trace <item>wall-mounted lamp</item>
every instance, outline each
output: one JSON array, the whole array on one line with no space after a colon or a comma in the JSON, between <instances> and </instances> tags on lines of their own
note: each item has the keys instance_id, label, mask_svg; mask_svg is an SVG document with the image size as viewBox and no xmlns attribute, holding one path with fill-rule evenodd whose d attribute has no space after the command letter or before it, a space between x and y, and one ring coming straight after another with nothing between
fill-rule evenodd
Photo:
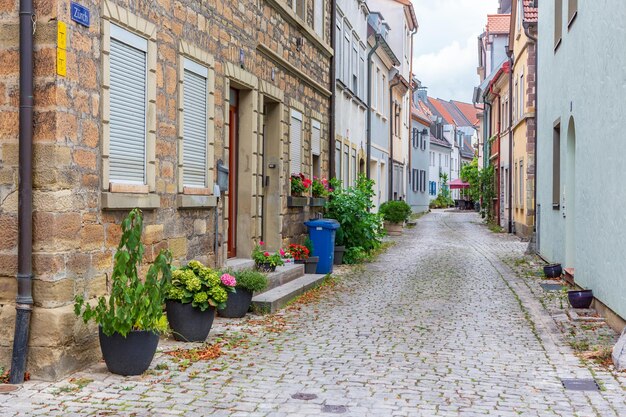
<instances>
[{"instance_id":1,"label":"wall-mounted lamp","mask_svg":"<svg viewBox=\"0 0 626 417\"><path fill-rule=\"evenodd\" d=\"M301 37L297 37L296 40L296 48L299 52L303 46L303 38Z\"/></svg>"}]
</instances>

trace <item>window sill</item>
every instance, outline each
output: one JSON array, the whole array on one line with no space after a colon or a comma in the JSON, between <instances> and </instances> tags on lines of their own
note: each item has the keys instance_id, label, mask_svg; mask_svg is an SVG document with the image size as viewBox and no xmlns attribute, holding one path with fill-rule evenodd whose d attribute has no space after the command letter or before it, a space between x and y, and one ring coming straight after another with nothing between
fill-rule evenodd
<instances>
[{"instance_id":1,"label":"window sill","mask_svg":"<svg viewBox=\"0 0 626 417\"><path fill-rule=\"evenodd\" d=\"M160 208L160 196L156 194L147 194L112 192L101 192L101 201L102 209L113 210L123 210L137 208L145 210L152 210Z\"/></svg>"},{"instance_id":2,"label":"window sill","mask_svg":"<svg viewBox=\"0 0 626 417\"><path fill-rule=\"evenodd\" d=\"M194 209L211 208L217 206L217 196L211 195L189 194L179 194L177 197L177 207L180 209Z\"/></svg>"}]
</instances>

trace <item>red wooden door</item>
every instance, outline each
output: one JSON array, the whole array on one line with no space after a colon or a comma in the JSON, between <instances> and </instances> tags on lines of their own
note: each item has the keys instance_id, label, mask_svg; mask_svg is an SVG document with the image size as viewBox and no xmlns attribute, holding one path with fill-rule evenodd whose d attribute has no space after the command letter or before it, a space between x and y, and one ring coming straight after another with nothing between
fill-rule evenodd
<instances>
[{"instance_id":1,"label":"red wooden door","mask_svg":"<svg viewBox=\"0 0 626 417\"><path fill-rule=\"evenodd\" d=\"M234 89L230 89L229 126L229 189L228 193L229 199L228 216L229 220L228 225L228 237L227 254L229 258L236 257L237 253L236 249L237 241L237 194L238 149L238 91Z\"/></svg>"}]
</instances>

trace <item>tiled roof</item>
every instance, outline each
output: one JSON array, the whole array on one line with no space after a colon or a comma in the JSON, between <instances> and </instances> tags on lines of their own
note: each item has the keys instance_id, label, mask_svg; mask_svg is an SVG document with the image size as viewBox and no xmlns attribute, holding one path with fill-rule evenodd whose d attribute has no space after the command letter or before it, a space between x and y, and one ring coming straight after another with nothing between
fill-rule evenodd
<instances>
[{"instance_id":1,"label":"tiled roof","mask_svg":"<svg viewBox=\"0 0 626 417\"><path fill-rule=\"evenodd\" d=\"M430 143L449 148L453 147L452 146L445 138L438 138L431 133L430 136L429 141L430 139Z\"/></svg>"},{"instance_id":2,"label":"tiled roof","mask_svg":"<svg viewBox=\"0 0 626 417\"><path fill-rule=\"evenodd\" d=\"M424 111L420 102L416 103L413 103L412 110L412 116L413 116L420 119L428 124L430 124L430 119L429 114Z\"/></svg>"},{"instance_id":3,"label":"tiled roof","mask_svg":"<svg viewBox=\"0 0 626 417\"><path fill-rule=\"evenodd\" d=\"M508 34L510 26L510 14L495 14L493 15L488 15L487 32L490 34Z\"/></svg>"},{"instance_id":4,"label":"tiled roof","mask_svg":"<svg viewBox=\"0 0 626 417\"><path fill-rule=\"evenodd\" d=\"M468 159L472 159L475 155L473 147L472 147L470 142L465 138L463 140L463 145L460 151L462 157L464 157Z\"/></svg>"},{"instance_id":5,"label":"tiled roof","mask_svg":"<svg viewBox=\"0 0 626 417\"><path fill-rule=\"evenodd\" d=\"M524 20L528 22L534 23L538 22L538 8L531 5L535 3L534 0L523 0L524 16Z\"/></svg>"},{"instance_id":6,"label":"tiled roof","mask_svg":"<svg viewBox=\"0 0 626 417\"><path fill-rule=\"evenodd\" d=\"M435 99L428 96L428 102L431 109L435 113L439 116L444 120L446 124L455 124L452 117L442 104L439 99Z\"/></svg>"},{"instance_id":7,"label":"tiled roof","mask_svg":"<svg viewBox=\"0 0 626 417\"><path fill-rule=\"evenodd\" d=\"M444 107L452 117L455 125L458 127L465 126L473 126L470 122L458 108L455 104L450 101L439 100Z\"/></svg>"},{"instance_id":8,"label":"tiled roof","mask_svg":"<svg viewBox=\"0 0 626 417\"><path fill-rule=\"evenodd\" d=\"M482 110L475 108L473 104L465 103L453 100L452 102L463 114L468 121L474 126L478 125L479 121L478 114L480 114Z\"/></svg>"}]
</instances>

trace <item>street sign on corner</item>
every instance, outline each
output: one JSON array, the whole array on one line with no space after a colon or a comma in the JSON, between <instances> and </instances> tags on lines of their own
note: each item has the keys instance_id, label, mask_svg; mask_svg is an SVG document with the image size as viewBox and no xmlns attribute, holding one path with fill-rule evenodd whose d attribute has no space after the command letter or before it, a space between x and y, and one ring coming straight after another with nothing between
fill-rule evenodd
<instances>
[{"instance_id":1,"label":"street sign on corner","mask_svg":"<svg viewBox=\"0 0 626 417\"><path fill-rule=\"evenodd\" d=\"M84 6L79 4L72 1L70 4L70 16L72 20L84 26L89 27L90 25L90 13L89 9Z\"/></svg>"}]
</instances>

